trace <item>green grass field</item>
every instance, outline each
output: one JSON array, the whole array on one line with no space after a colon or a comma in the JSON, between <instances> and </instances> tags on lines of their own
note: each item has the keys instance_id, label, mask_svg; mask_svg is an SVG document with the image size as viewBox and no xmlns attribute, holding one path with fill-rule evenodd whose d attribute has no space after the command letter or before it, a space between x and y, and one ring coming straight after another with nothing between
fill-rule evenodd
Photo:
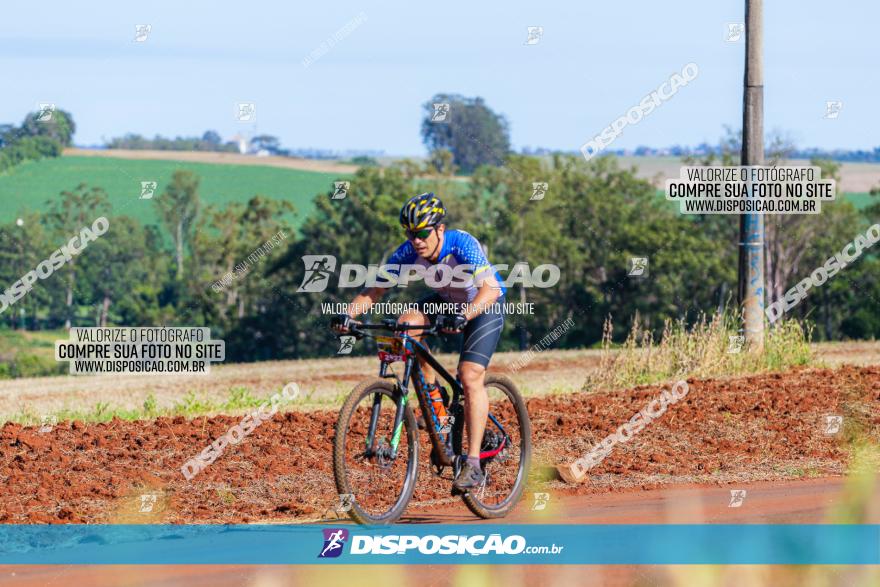
<instances>
[{"instance_id":1,"label":"green grass field","mask_svg":"<svg viewBox=\"0 0 880 587\"><path fill-rule=\"evenodd\" d=\"M862 193L845 193L843 197L846 200L852 202L856 209L861 210L873 204L877 203L877 198L873 198L869 193L866 192Z\"/></svg>"},{"instance_id":2,"label":"green grass field","mask_svg":"<svg viewBox=\"0 0 880 587\"><path fill-rule=\"evenodd\" d=\"M199 194L203 205L214 204L222 205L234 201L246 201L255 194L291 202L297 209L296 224L312 210L314 196L331 190L333 181L345 178L334 174L260 166L229 165L152 160L136 160L96 157L65 156L57 158L25 163L0 176L0 223L13 221L26 210L44 211L46 201L57 197L60 192L73 189L80 183L103 188L107 193L115 214L124 214L138 219L145 223L158 222L155 203L148 199L140 199L141 181L158 181L158 197L176 170L186 169L198 174L201 179Z\"/></svg>"},{"instance_id":3,"label":"green grass field","mask_svg":"<svg viewBox=\"0 0 880 587\"><path fill-rule=\"evenodd\" d=\"M340 174L281 168L277 167L95 157L66 156L25 163L0 176L0 223L12 222L28 210L46 210L46 201L57 197L61 191L74 189L80 183L103 188L107 193L115 214L126 214L147 223L158 222L156 207L149 199L140 199L141 181L157 181L159 195L168 183L175 170L188 169L201 177L200 196L203 205L214 204L222 205L234 201L243 202L257 194L290 202L296 207L297 215L289 219L295 226L312 211L314 197L331 189L333 181L348 177ZM841 198L852 201L858 209L862 209L874 202L867 192L845 193ZM659 158L655 161L628 162L641 165L640 175L647 176L652 167L673 164ZM463 193L468 187L465 179L444 187ZM422 189L439 189L432 180L422 180ZM677 210L678 203L669 202L670 206ZM663 198L663 190L657 190L658 197Z\"/></svg>"},{"instance_id":4,"label":"green grass field","mask_svg":"<svg viewBox=\"0 0 880 587\"><path fill-rule=\"evenodd\" d=\"M63 330L45 331L36 332L4 329L0 331L0 379L23 377L31 377L66 373L65 363L55 362L54 357L54 344L56 340L63 340L67 338L67 332Z\"/></svg>"}]
</instances>

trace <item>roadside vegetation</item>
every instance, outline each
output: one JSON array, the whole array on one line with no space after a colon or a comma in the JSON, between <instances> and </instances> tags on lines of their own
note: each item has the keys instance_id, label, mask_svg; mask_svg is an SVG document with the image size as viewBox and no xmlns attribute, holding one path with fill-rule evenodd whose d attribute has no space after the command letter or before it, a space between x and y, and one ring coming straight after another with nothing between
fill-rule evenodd
<instances>
[{"instance_id":1,"label":"roadside vegetation","mask_svg":"<svg viewBox=\"0 0 880 587\"><path fill-rule=\"evenodd\" d=\"M689 378L717 378L759 373L784 371L795 366L818 365L810 345L813 328L796 320L782 320L766 328L763 354L752 352L744 342L740 328L741 321L735 313L728 311L709 316L703 315L691 326L682 321L666 320L659 338L641 325L637 315L625 341L621 344L614 344L611 333L613 329L610 318L605 322L600 367L588 375L584 387L587 391L630 387Z\"/></svg>"},{"instance_id":2,"label":"roadside vegetation","mask_svg":"<svg viewBox=\"0 0 880 587\"><path fill-rule=\"evenodd\" d=\"M237 387L229 390L226 398L216 400L190 392L169 406L160 406L154 395L150 394L139 408L131 409L121 408L109 402L99 402L89 408L78 409L61 409L45 414L38 414L29 410L22 411L5 419L6 422L13 422L30 426L44 426L66 421L95 422L109 422L116 418L131 421L180 416L187 418L220 414L232 415L252 411L264 404L269 405L270 394L263 397L254 396L247 388ZM310 394L305 394L293 400L280 404L279 411L286 411L294 408L301 409L306 406L311 407L334 407L339 405L341 397L314 397Z\"/></svg>"}]
</instances>

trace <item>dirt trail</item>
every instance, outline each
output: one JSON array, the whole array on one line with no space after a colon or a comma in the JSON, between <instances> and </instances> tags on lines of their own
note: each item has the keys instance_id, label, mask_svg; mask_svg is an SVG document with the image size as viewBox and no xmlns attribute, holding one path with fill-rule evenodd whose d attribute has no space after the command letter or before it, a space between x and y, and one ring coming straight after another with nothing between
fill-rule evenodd
<instances>
[{"instance_id":1,"label":"dirt trail","mask_svg":"<svg viewBox=\"0 0 880 587\"><path fill-rule=\"evenodd\" d=\"M144 422L113 421L101 424L61 423L45 434L35 428L6 423L0 430L0 523L100 523L231 523L265 521L304 521L321 519L338 501L331 473L331 447L336 411L278 413L238 445L227 447L223 455L190 482L180 472L181 465L238 422L241 417L167 418ZM720 381L690 381L688 395L630 441L617 447L591 474L589 482L572 488L559 481L540 481L537 474L529 490L569 495L593 495L632 489L652 489L683 484L715 485L842 475L848 465L850 440L859 433L880 441L880 367L844 367L838 370L801 370ZM660 386L643 387L593 395L575 394L529 399L528 406L532 421L535 471L577 458L660 394ZM421 464L419 485L409 511L455 507L465 511L459 501L449 497L449 481L431 476L426 457ZM844 416L841 432L826 435L826 415L837 414ZM427 442L423 440L423 456L428 454Z\"/></svg>"},{"instance_id":2,"label":"dirt trail","mask_svg":"<svg viewBox=\"0 0 880 587\"><path fill-rule=\"evenodd\" d=\"M639 489L587 496L565 492L551 493L549 499L538 502L530 494L505 521L512 523L584 524L697 524L710 523L733 524L815 524L831 522L830 512L847 502L845 482L838 477L801 480L744 482L721 486L673 485L650 490ZM483 523L459 507L449 506L422 513L412 512L401 521L412 523L448 523L452 524ZM880 484L875 484L875 494L864 523L880 523ZM741 499L733 500L731 491L745 491Z\"/></svg>"}]
</instances>

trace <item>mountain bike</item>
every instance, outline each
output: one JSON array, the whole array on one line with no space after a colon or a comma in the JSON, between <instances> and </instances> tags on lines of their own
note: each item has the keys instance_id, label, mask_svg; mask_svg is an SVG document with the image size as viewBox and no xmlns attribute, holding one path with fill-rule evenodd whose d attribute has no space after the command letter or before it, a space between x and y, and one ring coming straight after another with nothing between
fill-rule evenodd
<instances>
[{"instance_id":1,"label":"mountain bike","mask_svg":"<svg viewBox=\"0 0 880 587\"><path fill-rule=\"evenodd\" d=\"M444 478L444 470L451 468L453 480L466 460L463 444L465 423L462 385L432 355L426 346L409 335L410 331L421 330L423 335L437 335L436 326L398 324L393 320L385 320L380 324L358 324L348 329L355 338L372 338L376 341L380 363L379 378L365 381L354 388L341 409L336 425L333 452L334 474L337 491L350 502L350 517L360 524L389 524L399 519L406 509L416 486L419 469L419 430L409 399L408 383L412 381L431 445L430 462L434 475ZM485 482L460 496L474 515L487 519L504 517L521 498L527 478L531 454L531 427L525 403L515 385L508 377L486 374L485 385L491 404L480 455ZM443 393L448 416L441 420L435 410L418 358L423 358L448 385L453 394ZM368 330L382 330L393 333L391 337L369 335ZM402 362L402 374L393 373L392 364Z\"/></svg>"}]
</instances>

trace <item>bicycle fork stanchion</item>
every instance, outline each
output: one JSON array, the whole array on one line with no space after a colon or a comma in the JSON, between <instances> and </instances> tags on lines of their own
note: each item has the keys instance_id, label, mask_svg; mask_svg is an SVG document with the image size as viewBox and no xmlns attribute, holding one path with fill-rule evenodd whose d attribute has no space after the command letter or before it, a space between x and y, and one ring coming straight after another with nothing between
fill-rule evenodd
<instances>
[{"instance_id":1,"label":"bicycle fork stanchion","mask_svg":"<svg viewBox=\"0 0 880 587\"><path fill-rule=\"evenodd\" d=\"M370 423L366 440L366 449L368 457L372 456L375 452L374 442L381 405L381 393L375 393L374 396Z\"/></svg>"},{"instance_id":2,"label":"bicycle fork stanchion","mask_svg":"<svg viewBox=\"0 0 880 587\"><path fill-rule=\"evenodd\" d=\"M404 414L406 406L406 395L402 395L400 403L397 403L393 430L394 430L391 442L391 460L396 459L398 452L398 446L402 431Z\"/></svg>"}]
</instances>

